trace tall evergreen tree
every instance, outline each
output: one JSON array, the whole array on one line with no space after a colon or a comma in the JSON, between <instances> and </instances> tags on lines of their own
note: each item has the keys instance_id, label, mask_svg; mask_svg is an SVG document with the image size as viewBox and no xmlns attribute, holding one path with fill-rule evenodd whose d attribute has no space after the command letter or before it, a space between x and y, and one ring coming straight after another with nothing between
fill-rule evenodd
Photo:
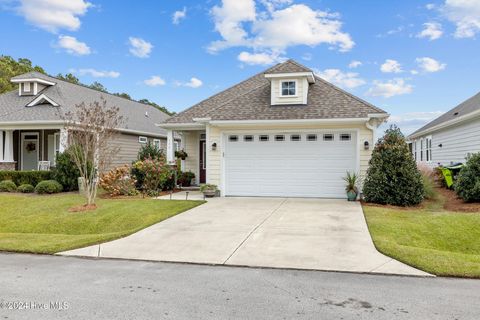
<instances>
[{"instance_id":1,"label":"tall evergreen tree","mask_svg":"<svg viewBox=\"0 0 480 320\"><path fill-rule=\"evenodd\" d=\"M46 74L45 70L38 66L33 66L31 61L29 59L21 58L20 57L17 61L10 56L0 55L0 94L6 92L11 91L17 88L16 84L10 82L11 78L24 73L35 71Z\"/></svg>"}]
</instances>

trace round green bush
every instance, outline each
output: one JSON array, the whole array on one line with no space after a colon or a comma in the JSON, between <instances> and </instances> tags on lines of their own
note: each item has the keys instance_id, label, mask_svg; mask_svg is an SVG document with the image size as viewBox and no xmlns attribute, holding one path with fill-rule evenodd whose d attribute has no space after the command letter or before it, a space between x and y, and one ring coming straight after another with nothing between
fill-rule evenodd
<instances>
[{"instance_id":1,"label":"round green bush","mask_svg":"<svg viewBox=\"0 0 480 320\"><path fill-rule=\"evenodd\" d=\"M19 192L24 193L30 193L34 192L35 188L30 184L21 184L17 189Z\"/></svg>"},{"instance_id":2,"label":"round green bush","mask_svg":"<svg viewBox=\"0 0 480 320\"><path fill-rule=\"evenodd\" d=\"M464 201L469 202L480 202L480 153L476 153L469 157L464 167L460 171L454 186L456 192Z\"/></svg>"},{"instance_id":3,"label":"round green bush","mask_svg":"<svg viewBox=\"0 0 480 320\"><path fill-rule=\"evenodd\" d=\"M46 180L37 184L35 188L35 192L39 194L49 194L58 193L62 191L63 189L62 185L58 182L54 180Z\"/></svg>"},{"instance_id":4,"label":"round green bush","mask_svg":"<svg viewBox=\"0 0 480 320\"><path fill-rule=\"evenodd\" d=\"M53 178L61 184L66 191L74 191L78 190L78 177L81 175L77 167L72 158L71 154L68 148L67 152L57 154L55 168L53 171Z\"/></svg>"},{"instance_id":5,"label":"round green bush","mask_svg":"<svg viewBox=\"0 0 480 320\"><path fill-rule=\"evenodd\" d=\"M425 196L425 192L421 174L418 169L402 133L396 126L392 126L385 133L384 137L380 138L373 151L363 188L363 193L365 201L373 203L394 205L399 206L412 206L421 203Z\"/></svg>"},{"instance_id":6,"label":"round green bush","mask_svg":"<svg viewBox=\"0 0 480 320\"><path fill-rule=\"evenodd\" d=\"M15 183L11 180L4 180L0 182L0 192L15 192L17 189L17 187Z\"/></svg>"}]
</instances>

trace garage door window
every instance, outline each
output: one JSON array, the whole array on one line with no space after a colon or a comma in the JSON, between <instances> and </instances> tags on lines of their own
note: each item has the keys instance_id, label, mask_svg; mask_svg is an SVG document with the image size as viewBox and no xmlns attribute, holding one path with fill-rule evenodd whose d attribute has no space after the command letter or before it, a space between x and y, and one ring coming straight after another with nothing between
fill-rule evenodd
<instances>
[{"instance_id":1,"label":"garage door window","mask_svg":"<svg viewBox=\"0 0 480 320\"><path fill-rule=\"evenodd\" d=\"M285 141L285 136L283 135L275 135L275 141Z\"/></svg>"},{"instance_id":2,"label":"garage door window","mask_svg":"<svg viewBox=\"0 0 480 320\"><path fill-rule=\"evenodd\" d=\"M340 134L340 140L343 141L350 141L351 139L351 134Z\"/></svg>"},{"instance_id":3,"label":"garage door window","mask_svg":"<svg viewBox=\"0 0 480 320\"><path fill-rule=\"evenodd\" d=\"M317 135L315 134L308 134L307 137L307 141L317 141Z\"/></svg>"},{"instance_id":4,"label":"garage door window","mask_svg":"<svg viewBox=\"0 0 480 320\"><path fill-rule=\"evenodd\" d=\"M259 137L259 141L264 142L270 141L269 140L269 136L267 135L260 135Z\"/></svg>"},{"instance_id":5,"label":"garage door window","mask_svg":"<svg viewBox=\"0 0 480 320\"><path fill-rule=\"evenodd\" d=\"M244 137L244 141L246 142L250 142L254 141L254 137L251 135L245 135Z\"/></svg>"},{"instance_id":6,"label":"garage door window","mask_svg":"<svg viewBox=\"0 0 480 320\"><path fill-rule=\"evenodd\" d=\"M323 136L323 140L326 141L333 141L334 139L334 135L332 134L324 134Z\"/></svg>"},{"instance_id":7,"label":"garage door window","mask_svg":"<svg viewBox=\"0 0 480 320\"><path fill-rule=\"evenodd\" d=\"M290 136L290 140L293 141L301 141L301 135L297 134L294 134Z\"/></svg>"},{"instance_id":8,"label":"garage door window","mask_svg":"<svg viewBox=\"0 0 480 320\"><path fill-rule=\"evenodd\" d=\"M229 137L229 141L232 142L237 142L238 140L238 136L234 135L230 135Z\"/></svg>"}]
</instances>

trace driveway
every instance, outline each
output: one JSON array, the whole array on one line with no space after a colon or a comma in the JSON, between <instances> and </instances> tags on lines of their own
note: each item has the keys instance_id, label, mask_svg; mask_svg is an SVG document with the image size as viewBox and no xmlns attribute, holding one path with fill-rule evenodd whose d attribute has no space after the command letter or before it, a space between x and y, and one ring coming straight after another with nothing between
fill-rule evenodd
<instances>
[{"instance_id":1,"label":"driveway","mask_svg":"<svg viewBox=\"0 0 480 320\"><path fill-rule=\"evenodd\" d=\"M60 253L65 255L148 260L261 267L286 268L392 274L426 276L427 274L383 255L376 250L369 234L360 204L342 200L285 198L213 198L203 205L166 220L127 237L107 243Z\"/></svg>"}]
</instances>

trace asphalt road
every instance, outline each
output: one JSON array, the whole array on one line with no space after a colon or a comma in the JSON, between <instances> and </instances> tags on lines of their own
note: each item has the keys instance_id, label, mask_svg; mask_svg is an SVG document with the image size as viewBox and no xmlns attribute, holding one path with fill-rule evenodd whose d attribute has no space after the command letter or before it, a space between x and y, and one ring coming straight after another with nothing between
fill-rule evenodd
<instances>
[{"instance_id":1,"label":"asphalt road","mask_svg":"<svg viewBox=\"0 0 480 320\"><path fill-rule=\"evenodd\" d=\"M10 254L0 254L0 319L423 319L480 319L480 281L442 278L422 278L288 270L261 269L115 260L94 260L66 257Z\"/></svg>"}]
</instances>

